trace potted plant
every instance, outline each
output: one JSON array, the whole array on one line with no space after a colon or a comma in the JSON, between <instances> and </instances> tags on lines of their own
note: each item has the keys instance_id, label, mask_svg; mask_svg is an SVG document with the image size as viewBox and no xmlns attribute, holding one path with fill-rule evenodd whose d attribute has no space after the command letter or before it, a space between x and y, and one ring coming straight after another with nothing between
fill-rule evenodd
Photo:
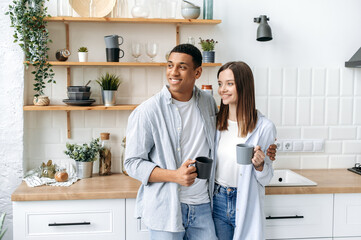
<instances>
[{"instance_id":1,"label":"potted plant","mask_svg":"<svg viewBox=\"0 0 361 240\"><path fill-rule=\"evenodd\" d=\"M35 69L32 73L34 76L35 85L34 83L34 105L49 105L50 102L47 96L44 96L45 83L56 83L54 79L54 74L50 64L48 62L48 43L52 42L49 38L49 33L46 27L47 23L44 19L51 16L47 14L47 8L43 6L45 2L50 0L13 0L12 5L9 5L9 10L5 14L10 16L11 24L14 29L14 43L18 42L25 55L25 59L24 63L26 68L31 64Z\"/></svg>"},{"instance_id":2,"label":"potted plant","mask_svg":"<svg viewBox=\"0 0 361 240\"><path fill-rule=\"evenodd\" d=\"M215 59L215 51L214 53L215 44L219 43L217 42L219 41L215 41L212 39L207 39L203 40L202 38L198 38L200 39L199 45L200 44L203 51L203 62L206 63L214 63Z\"/></svg>"},{"instance_id":3,"label":"potted plant","mask_svg":"<svg viewBox=\"0 0 361 240\"><path fill-rule=\"evenodd\" d=\"M0 217L0 240L1 240L7 230L8 229L4 229L3 231L4 222L6 214L4 213L2 213Z\"/></svg>"},{"instance_id":4,"label":"potted plant","mask_svg":"<svg viewBox=\"0 0 361 240\"><path fill-rule=\"evenodd\" d=\"M101 86L102 90L102 96L103 104L106 106L114 106L116 103L116 92L118 88L121 83L120 77L113 74L106 73L106 74L98 78L97 83Z\"/></svg>"},{"instance_id":5,"label":"potted plant","mask_svg":"<svg viewBox=\"0 0 361 240\"><path fill-rule=\"evenodd\" d=\"M87 47L80 47L78 50L79 63L80 62L87 62L88 60L88 51Z\"/></svg>"},{"instance_id":6,"label":"potted plant","mask_svg":"<svg viewBox=\"0 0 361 240\"><path fill-rule=\"evenodd\" d=\"M95 161L96 161L99 155L99 151L101 147L99 143L99 138L92 140L89 145L85 143L81 145L75 144L66 143L66 146L67 150L63 152L72 159L75 160L77 171L77 177L81 179L85 178L89 178L92 177L93 163Z\"/></svg>"}]
</instances>

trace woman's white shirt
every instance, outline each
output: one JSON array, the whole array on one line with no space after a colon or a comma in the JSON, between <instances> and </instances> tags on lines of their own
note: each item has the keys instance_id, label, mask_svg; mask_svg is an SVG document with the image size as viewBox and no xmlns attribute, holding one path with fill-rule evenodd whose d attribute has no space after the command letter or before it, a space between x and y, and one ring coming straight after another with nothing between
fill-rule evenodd
<instances>
[{"instance_id":1,"label":"woman's white shirt","mask_svg":"<svg viewBox=\"0 0 361 240\"><path fill-rule=\"evenodd\" d=\"M217 165L215 179L216 183L223 186L228 187L237 187L238 181L239 166L236 161L236 145L241 143L245 143L246 138L238 137L238 127L237 122L228 120L228 130L220 131L220 136L219 143L217 151Z\"/></svg>"}]
</instances>

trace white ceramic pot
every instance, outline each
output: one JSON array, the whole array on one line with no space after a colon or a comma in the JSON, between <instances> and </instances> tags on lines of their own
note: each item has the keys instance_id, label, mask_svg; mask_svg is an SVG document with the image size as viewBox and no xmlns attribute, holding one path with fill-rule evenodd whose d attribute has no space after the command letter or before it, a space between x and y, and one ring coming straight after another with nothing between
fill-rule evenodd
<instances>
[{"instance_id":1,"label":"white ceramic pot","mask_svg":"<svg viewBox=\"0 0 361 240\"><path fill-rule=\"evenodd\" d=\"M80 62L87 62L88 60L88 52L78 52L79 63Z\"/></svg>"}]
</instances>

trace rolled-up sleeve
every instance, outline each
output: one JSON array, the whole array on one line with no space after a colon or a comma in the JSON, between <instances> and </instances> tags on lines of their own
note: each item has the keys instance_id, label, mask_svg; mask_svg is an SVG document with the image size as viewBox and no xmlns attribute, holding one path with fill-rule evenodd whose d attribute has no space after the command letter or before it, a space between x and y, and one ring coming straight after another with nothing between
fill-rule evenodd
<instances>
[{"instance_id":1,"label":"rolled-up sleeve","mask_svg":"<svg viewBox=\"0 0 361 240\"><path fill-rule=\"evenodd\" d=\"M141 111L137 109L133 111L128 120L128 125L126 134L127 142L127 146L125 152L125 156L124 165L125 169L130 176L140 181L145 185L147 185L149 180L150 175L154 169L157 165L149 159L149 154L154 146L154 141L152 131L152 127L150 123L149 118L146 111Z\"/></svg>"},{"instance_id":2,"label":"rolled-up sleeve","mask_svg":"<svg viewBox=\"0 0 361 240\"><path fill-rule=\"evenodd\" d=\"M276 136L276 128L272 122L268 122L266 126L264 128L259 138L259 140L258 144L265 153L266 154L267 150L270 145L274 143ZM263 186L265 186L269 183L273 176L273 171L272 162L267 155L266 156L264 160L265 162L264 167L262 171L255 171L258 182Z\"/></svg>"}]
</instances>

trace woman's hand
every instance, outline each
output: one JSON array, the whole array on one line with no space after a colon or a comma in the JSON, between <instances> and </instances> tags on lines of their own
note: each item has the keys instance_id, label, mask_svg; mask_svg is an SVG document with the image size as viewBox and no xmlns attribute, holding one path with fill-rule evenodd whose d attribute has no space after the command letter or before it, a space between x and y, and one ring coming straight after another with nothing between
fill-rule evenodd
<instances>
[{"instance_id":1,"label":"woman's hand","mask_svg":"<svg viewBox=\"0 0 361 240\"><path fill-rule=\"evenodd\" d=\"M254 166L257 171L261 171L263 170L265 155L261 149L261 147L260 146L256 146L254 149L254 155L252 159L252 162Z\"/></svg>"}]
</instances>

